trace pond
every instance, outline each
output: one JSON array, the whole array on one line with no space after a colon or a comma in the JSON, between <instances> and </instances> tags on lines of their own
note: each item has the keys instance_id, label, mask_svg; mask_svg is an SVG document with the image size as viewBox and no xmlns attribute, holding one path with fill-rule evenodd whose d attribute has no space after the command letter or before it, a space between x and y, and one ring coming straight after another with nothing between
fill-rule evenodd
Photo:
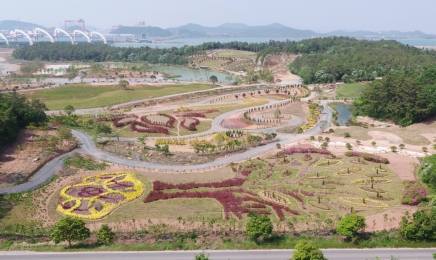
<instances>
[{"instance_id":1,"label":"pond","mask_svg":"<svg viewBox=\"0 0 436 260\"><path fill-rule=\"evenodd\" d=\"M175 79L189 81L193 80L202 81L203 81L207 78L213 75L217 76L219 82L226 82L225 77L229 75L222 73L209 70L210 71L201 70L197 70L186 68L179 67L157 66L153 66L150 70L155 70L164 73L165 73L182 76Z\"/></svg>"},{"instance_id":2,"label":"pond","mask_svg":"<svg viewBox=\"0 0 436 260\"><path fill-rule=\"evenodd\" d=\"M336 109L338 112L338 118L337 122L338 122L340 126L345 126L351 117L352 115L351 111L348 109L350 109L350 105L338 105L337 104Z\"/></svg>"}]
</instances>

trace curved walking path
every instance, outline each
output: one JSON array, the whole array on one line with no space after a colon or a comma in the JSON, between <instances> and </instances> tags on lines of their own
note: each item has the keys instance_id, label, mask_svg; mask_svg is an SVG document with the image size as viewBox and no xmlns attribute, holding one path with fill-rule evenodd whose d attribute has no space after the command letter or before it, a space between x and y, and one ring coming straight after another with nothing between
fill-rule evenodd
<instances>
[{"instance_id":1,"label":"curved walking path","mask_svg":"<svg viewBox=\"0 0 436 260\"><path fill-rule=\"evenodd\" d=\"M165 171L176 172L207 170L226 165L232 162L244 161L248 158L257 156L275 148L277 143L272 143L251 149L242 153L231 155L225 158L221 158L214 161L198 165L166 165L155 163L129 160L101 151L95 147L92 137L82 132L73 129L72 132L79 142L80 148L73 151L90 155L97 159L121 165L165 172ZM65 157L72 153L71 152L53 160L40 169L28 182L18 185L12 187L0 188L0 194L11 193L20 193L35 189L48 182L54 176L57 169L63 166ZM319 124L302 134L287 134L277 133L278 142L283 146L305 139L310 135L315 135L321 131ZM231 114L246 110L249 108L243 108L225 113L213 119L212 128L207 132L211 133L228 129L221 127L222 120ZM324 108L320 120L331 121L331 111L327 106L327 102L320 101ZM260 132L273 131L274 127L269 129L249 130L253 132ZM190 137L200 135L204 135L205 132L187 136L185 137ZM274 104L284 101L274 101Z\"/></svg>"}]
</instances>

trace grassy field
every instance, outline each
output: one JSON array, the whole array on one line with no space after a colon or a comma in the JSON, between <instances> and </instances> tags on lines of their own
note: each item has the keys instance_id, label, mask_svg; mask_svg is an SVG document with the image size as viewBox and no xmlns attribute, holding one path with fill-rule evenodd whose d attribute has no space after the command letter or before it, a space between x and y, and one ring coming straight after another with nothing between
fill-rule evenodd
<instances>
[{"instance_id":1,"label":"grassy field","mask_svg":"<svg viewBox=\"0 0 436 260\"><path fill-rule=\"evenodd\" d=\"M203 62L199 65L203 66L207 66L215 68L221 68L221 64L228 62L224 60L207 60ZM213 75L213 72L210 72L210 75Z\"/></svg>"},{"instance_id":2,"label":"grassy field","mask_svg":"<svg viewBox=\"0 0 436 260\"><path fill-rule=\"evenodd\" d=\"M124 90L117 85L109 86L94 86L83 84L74 84L66 86L43 90L32 91L24 93L28 98L39 99L46 104L50 110L61 110L67 105L73 105L76 109L100 107L108 106L130 101L143 99L153 97L159 97L168 95L214 88L214 86L210 84L171 85L161 86L140 85L136 86L131 86L129 90Z\"/></svg>"},{"instance_id":3,"label":"grassy field","mask_svg":"<svg viewBox=\"0 0 436 260\"><path fill-rule=\"evenodd\" d=\"M214 55L214 56L218 57L222 57L239 58L254 58L256 57L256 53L252 52L235 50L229 50L221 52L220 52Z\"/></svg>"},{"instance_id":4,"label":"grassy field","mask_svg":"<svg viewBox=\"0 0 436 260\"><path fill-rule=\"evenodd\" d=\"M365 85L368 83L354 83L350 84L342 84L338 85L337 96L340 98L358 98L362 92L365 87Z\"/></svg>"}]
</instances>

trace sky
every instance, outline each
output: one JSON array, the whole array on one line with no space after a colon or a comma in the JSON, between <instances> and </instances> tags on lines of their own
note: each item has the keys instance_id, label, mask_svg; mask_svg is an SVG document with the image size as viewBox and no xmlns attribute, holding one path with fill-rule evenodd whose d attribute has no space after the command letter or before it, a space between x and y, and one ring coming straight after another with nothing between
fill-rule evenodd
<instances>
[{"instance_id":1,"label":"sky","mask_svg":"<svg viewBox=\"0 0 436 260\"><path fill-rule=\"evenodd\" d=\"M102 29L109 29L116 25L132 26L136 21L144 21L146 25L167 28L193 23L200 24L204 26L217 26L223 23L244 23L250 25L266 25L276 22L293 28L313 30L317 32L327 32L335 30L355 30L384 31L389 30L412 31L418 30L428 33L436 34L436 0L302 0L190 0L55 0L0 0L0 20L17 20L40 24L46 27L55 27L63 26L65 20L85 19L86 24Z\"/></svg>"}]
</instances>

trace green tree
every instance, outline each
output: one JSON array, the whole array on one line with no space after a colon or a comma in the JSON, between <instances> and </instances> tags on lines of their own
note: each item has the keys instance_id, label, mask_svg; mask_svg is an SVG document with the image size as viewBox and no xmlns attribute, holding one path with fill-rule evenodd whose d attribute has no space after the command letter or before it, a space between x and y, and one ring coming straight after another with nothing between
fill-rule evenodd
<instances>
[{"instance_id":1,"label":"green tree","mask_svg":"<svg viewBox=\"0 0 436 260\"><path fill-rule=\"evenodd\" d=\"M397 147L396 146L392 146L390 147L392 152L396 152L397 151Z\"/></svg>"},{"instance_id":2,"label":"green tree","mask_svg":"<svg viewBox=\"0 0 436 260\"><path fill-rule=\"evenodd\" d=\"M249 215L250 219L247 224L246 227L246 231L247 233L250 237L251 238L257 242L260 237L262 236L266 238L270 237L272 233L273 229L273 225L270 219L267 215L261 215L250 213Z\"/></svg>"},{"instance_id":3,"label":"green tree","mask_svg":"<svg viewBox=\"0 0 436 260\"><path fill-rule=\"evenodd\" d=\"M230 81L234 80L233 79L233 77L229 75L228 74L225 78L225 80L229 82L230 84Z\"/></svg>"},{"instance_id":4,"label":"green tree","mask_svg":"<svg viewBox=\"0 0 436 260\"><path fill-rule=\"evenodd\" d=\"M70 105L69 105L65 106L65 107L63 111L69 116L71 116L72 112L73 114L75 110L74 106Z\"/></svg>"},{"instance_id":5,"label":"green tree","mask_svg":"<svg viewBox=\"0 0 436 260\"><path fill-rule=\"evenodd\" d=\"M436 191L436 155L430 155L432 156L427 156L423 159L419 169L419 174L423 182L425 183L431 188Z\"/></svg>"},{"instance_id":6,"label":"green tree","mask_svg":"<svg viewBox=\"0 0 436 260\"><path fill-rule=\"evenodd\" d=\"M274 112L274 116L277 120L280 116L281 114L280 108L279 110L278 106Z\"/></svg>"},{"instance_id":7,"label":"green tree","mask_svg":"<svg viewBox=\"0 0 436 260\"><path fill-rule=\"evenodd\" d=\"M79 77L80 77L81 82L83 82L83 79L87 76L87 72L85 71L80 71Z\"/></svg>"},{"instance_id":8,"label":"green tree","mask_svg":"<svg viewBox=\"0 0 436 260\"><path fill-rule=\"evenodd\" d=\"M143 135L137 139L139 143L140 142L142 145L143 143L143 149L145 149L147 147L146 144L148 137L149 136L145 134Z\"/></svg>"},{"instance_id":9,"label":"green tree","mask_svg":"<svg viewBox=\"0 0 436 260\"><path fill-rule=\"evenodd\" d=\"M436 206L431 209L423 209L415 212L412 219L403 215L399 231L403 239L411 241L436 241Z\"/></svg>"},{"instance_id":10,"label":"green tree","mask_svg":"<svg viewBox=\"0 0 436 260\"><path fill-rule=\"evenodd\" d=\"M321 132L324 132L325 130L328 126L328 122L326 120L322 120L319 122L319 126L321 130Z\"/></svg>"},{"instance_id":11,"label":"green tree","mask_svg":"<svg viewBox=\"0 0 436 260\"><path fill-rule=\"evenodd\" d=\"M349 237L354 237L361 230L366 227L365 218L365 217L354 214L349 214L342 218L338 224L336 231L338 234L343 235Z\"/></svg>"},{"instance_id":12,"label":"green tree","mask_svg":"<svg viewBox=\"0 0 436 260\"><path fill-rule=\"evenodd\" d=\"M211 260L209 257L209 255L206 256L204 252L199 253L201 254L195 255L195 260Z\"/></svg>"},{"instance_id":13,"label":"green tree","mask_svg":"<svg viewBox=\"0 0 436 260\"><path fill-rule=\"evenodd\" d=\"M50 235L52 240L57 244L63 241L67 241L71 248L71 242L75 241L78 242L82 241L90 237L90 230L85 226L85 222L81 219L75 218L69 216L65 216L56 223L53 228Z\"/></svg>"},{"instance_id":14,"label":"green tree","mask_svg":"<svg viewBox=\"0 0 436 260\"><path fill-rule=\"evenodd\" d=\"M125 80L120 80L118 84L120 86L125 90L126 90L126 89L129 84L129 82Z\"/></svg>"},{"instance_id":15,"label":"green tree","mask_svg":"<svg viewBox=\"0 0 436 260\"><path fill-rule=\"evenodd\" d=\"M295 247L295 251L292 254L292 258L289 260L327 260L324 256L322 251L314 245L304 240L298 242Z\"/></svg>"},{"instance_id":16,"label":"green tree","mask_svg":"<svg viewBox=\"0 0 436 260\"><path fill-rule=\"evenodd\" d=\"M217 76L213 75L212 74L209 78L209 79L214 85L217 81L218 83L218 79Z\"/></svg>"},{"instance_id":17,"label":"green tree","mask_svg":"<svg viewBox=\"0 0 436 260\"><path fill-rule=\"evenodd\" d=\"M98 244L112 244L115 234L112 230L107 224L103 224L100 228L96 234Z\"/></svg>"}]
</instances>

